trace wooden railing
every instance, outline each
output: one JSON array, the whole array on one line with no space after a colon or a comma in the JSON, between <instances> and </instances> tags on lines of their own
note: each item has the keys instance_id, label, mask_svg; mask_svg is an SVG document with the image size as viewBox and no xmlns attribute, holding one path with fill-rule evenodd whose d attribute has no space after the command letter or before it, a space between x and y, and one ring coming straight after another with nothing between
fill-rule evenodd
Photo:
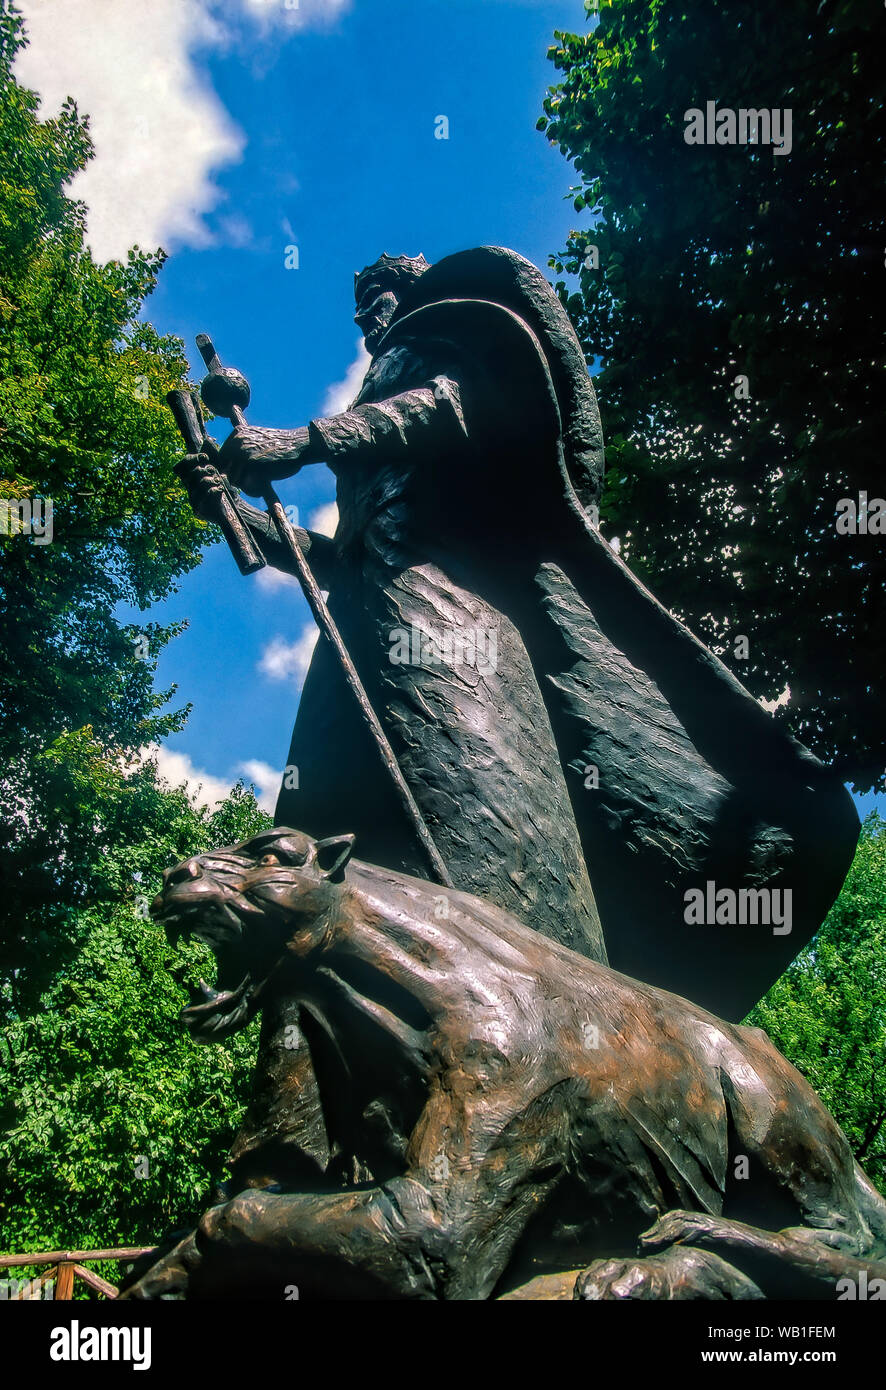
<instances>
[{"instance_id":1,"label":"wooden railing","mask_svg":"<svg viewBox=\"0 0 886 1390\"><path fill-rule=\"evenodd\" d=\"M131 1260L149 1252L156 1247L123 1247L114 1249L38 1252L16 1255L0 1256L0 1270L26 1266L48 1266L45 1272L27 1281L9 1296L9 1301L39 1299L45 1285L54 1281L53 1296L55 1300L71 1300L74 1282L78 1278L104 1298L113 1299L118 1296L119 1289L85 1267L82 1261L120 1261Z\"/></svg>"}]
</instances>

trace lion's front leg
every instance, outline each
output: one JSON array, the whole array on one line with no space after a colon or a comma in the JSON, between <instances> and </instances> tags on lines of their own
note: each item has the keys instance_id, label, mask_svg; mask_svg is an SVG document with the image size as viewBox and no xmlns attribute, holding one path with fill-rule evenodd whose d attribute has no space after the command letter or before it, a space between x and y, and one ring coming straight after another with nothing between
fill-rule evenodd
<instances>
[{"instance_id":1,"label":"lion's front leg","mask_svg":"<svg viewBox=\"0 0 886 1390\"><path fill-rule=\"evenodd\" d=\"M741 1270L763 1289L767 1298L797 1297L819 1299L837 1299L839 1284L847 1279L857 1284L872 1278L886 1280L886 1263L871 1259L859 1259L836 1248L831 1243L834 1233L806 1228L790 1228L776 1233L739 1222L697 1212L671 1211L639 1238L646 1251L661 1251L666 1247L693 1248L719 1254Z\"/></svg>"},{"instance_id":2,"label":"lion's front leg","mask_svg":"<svg viewBox=\"0 0 886 1390\"><path fill-rule=\"evenodd\" d=\"M234 1296L258 1298L284 1297L284 1289L297 1288L299 1298L413 1300L483 1299L490 1295L520 1235L537 1206L537 1192L515 1181L482 1182L474 1175L441 1174L420 1180L402 1175L379 1187L335 1193L277 1193L252 1189L206 1213L195 1234L201 1262L190 1278L189 1296L198 1298Z\"/></svg>"},{"instance_id":3,"label":"lion's front leg","mask_svg":"<svg viewBox=\"0 0 886 1390\"><path fill-rule=\"evenodd\" d=\"M206 1212L195 1231L154 1263L120 1297L132 1300L303 1297L331 1298L434 1299L440 1295L422 1249L440 1244L435 1215L425 1189L407 1179L399 1179L383 1188L332 1194L300 1193L285 1195L252 1188Z\"/></svg>"},{"instance_id":4,"label":"lion's front leg","mask_svg":"<svg viewBox=\"0 0 886 1390\"><path fill-rule=\"evenodd\" d=\"M283 1194L251 1189L205 1214L195 1236L203 1260L191 1285L192 1297L243 1296L284 1298L286 1289L296 1289L298 1298L435 1299L441 1297L432 1267L436 1251L442 1257L446 1238L426 1189L409 1178L397 1178L383 1187L330 1194L307 1193Z\"/></svg>"}]
</instances>

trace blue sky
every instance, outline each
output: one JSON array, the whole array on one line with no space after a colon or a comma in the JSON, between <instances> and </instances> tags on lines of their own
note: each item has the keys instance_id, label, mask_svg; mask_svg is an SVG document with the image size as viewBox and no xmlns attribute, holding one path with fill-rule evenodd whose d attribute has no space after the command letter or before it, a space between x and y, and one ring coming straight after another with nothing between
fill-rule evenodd
<instances>
[{"instance_id":1,"label":"blue sky","mask_svg":"<svg viewBox=\"0 0 886 1390\"><path fill-rule=\"evenodd\" d=\"M359 335L353 321L353 274L384 251L439 257L482 242L510 245L543 267L576 219L566 195L571 168L535 128L546 88L556 75L545 54L557 28L580 29L588 22L579 0L302 0L295 14L280 0L86 0L20 0L33 40L18 72L55 107L69 90L92 119L97 158L74 190L90 207L90 237L97 256L121 255L130 243L162 244L171 254L145 312L158 329L184 338L197 377L203 373L192 344L196 333L208 330L224 360L239 367L252 383L251 423L294 427L345 402L359 381ZM187 728L169 742L161 763L171 776L203 774L211 792L250 769L269 795L284 763L312 630L306 605L295 585L274 586L268 573L244 580L220 544L169 600L149 611L152 621L189 620L189 630L167 647L158 667L157 686L178 685L175 704L194 706ZM319 466L279 489L307 524L335 497L333 476ZM287 247L298 246L299 269L285 269ZM449 139L435 139L436 118L448 117Z\"/></svg>"},{"instance_id":2,"label":"blue sky","mask_svg":"<svg viewBox=\"0 0 886 1390\"><path fill-rule=\"evenodd\" d=\"M252 383L251 423L295 427L345 401L359 379L358 334L353 322L353 273L385 252L424 253L430 261L481 242L510 245L542 267L580 219L565 198L574 171L534 127L554 69L545 56L556 29L582 29L588 23L580 0L302 0L297 7L278 0L95 0L20 0L33 40L18 73L54 107L68 91L91 116L98 158L75 190L90 207L90 233L97 256L119 255L135 240L148 249L161 242L171 254L145 312L159 330L183 337L197 378L203 371L192 343L197 332L210 331L223 360L242 369ZM189 621L189 630L168 646L159 663L157 686L178 685L174 705L193 704L188 727L168 742L161 764L173 779L202 777L208 794L220 794L247 769L271 805L288 746L312 630L306 605L294 584L273 585L268 575L242 579L224 545L217 545L170 599L149 611L152 622ZM279 491L309 525L334 498L334 480L325 468L309 468ZM448 117L449 140L435 139L435 120ZM298 246L298 270L284 267L290 246Z\"/></svg>"},{"instance_id":3,"label":"blue sky","mask_svg":"<svg viewBox=\"0 0 886 1390\"><path fill-rule=\"evenodd\" d=\"M382 253L424 253L430 260L482 242L510 245L542 266L576 219L564 195L572 179L568 165L534 128L553 68L544 55L556 28L584 25L582 3L497 3L493 0L358 0L329 28L261 33L245 24L235 50L200 52L207 79L245 139L242 160L214 172L221 199L204 218L214 243L174 247L146 312L157 327L183 337L199 376L193 338L198 331L210 331L223 358L245 372L252 386L251 423L295 427L324 411L331 387L344 379L357 354L359 335L353 321L353 273ZM167 745L210 776L227 782L253 763L283 768L298 697L298 655L287 661L287 650L310 630L308 611L298 589L240 577L225 547L217 545L171 599L149 612L155 622L188 618L191 628L168 647L159 664L157 685L178 684L176 704L194 704L188 727ZM303 524L334 497L334 480L325 468L313 468L280 489L285 501L296 503ZM449 140L435 139L435 117L449 118ZM286 247L299 247L299 270L285 269Z\"/></svg>"},{"instance_id":4,"label":"blue sky","mask_svg":"<svg viewBox=\"0 0 886 1390\"><path fill-rule=\"evenodd\" d=\"M211 331L221 354L248 375L254 396L248 419L257 424L296 426L323 412L330 385L344 378L360 341L353 319L353 273L382 253L423 253L432 261L457 249L486 242L510 245L538 263L562 243L570 224L568 165L534 128L552 69L544 55L556 27L583 23L581 4L427 3L361 0L331 31L294 34L270 55L265 45L209 61L213 85L248 140L243 161L218 179L228 198L222 209L245 219L254 240L245 246L182 251L171 257L147 312L159 328L176 332L191 346L196 331ZM277 680L260 669L270 642L279 659L274 669L287 670L285 648L299 640L310 617L295 587L273 589L239 576L227 552L218 546L153 618L190 617L191 629L166 650L157 680L178 683L180 699L194 702L188 728L169 744L188 755L194 765L224 779L254 760L279 770L285 761L297 700L298 669ZM297 503L303 524L334 495L334 480L325 468L312 468L280 490L286 501ZM449 116L449 140L435 139L435 117ZM285 270L286 246L299 247L299 270Z\"/></svg>"}]
</instances>

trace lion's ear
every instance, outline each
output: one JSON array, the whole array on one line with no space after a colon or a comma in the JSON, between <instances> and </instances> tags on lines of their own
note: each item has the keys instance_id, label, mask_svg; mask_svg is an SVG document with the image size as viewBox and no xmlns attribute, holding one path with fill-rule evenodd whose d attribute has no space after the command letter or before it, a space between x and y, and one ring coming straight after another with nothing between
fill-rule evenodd
<instances>
[{"instance_id":1,"label":"lion's ear","mask_svg":"<svg viewBox=\"0 0 886 1390\"><path fill-rule=\"evenodd\" d=\"M332 882L340 882L344 876L344 870L352 855L355 841L355 834L347 834L318 841L316 845L316 863L321 872L321 876Z\"/></svg>"}]
</instances>

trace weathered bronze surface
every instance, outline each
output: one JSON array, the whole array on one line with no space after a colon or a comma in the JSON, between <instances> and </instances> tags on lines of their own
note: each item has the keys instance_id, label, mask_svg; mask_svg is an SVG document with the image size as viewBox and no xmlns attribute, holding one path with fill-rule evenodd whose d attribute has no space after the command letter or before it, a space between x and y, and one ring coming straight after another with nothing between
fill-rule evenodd
<instances>
[{"instance_id":1,"label":"weathered bronze surface","mask_svg":"<svg viewBox=\"0 0 886 1390\"><path fill-rule=\"evenodd\" d=\"M741 1019L818 927L846 875L859 824L849 795L833 775L784 733L718 659L657 603L598 534L594 514L603 475L603 442L594 392L574 330L541 272L511 250L486 246L449 257L429 268L422 258L385 258L356 277L357 317L373 359L352 409L295 430L236 430L221 449L221 463L233 480L258 495L267 483L324 460L336 474L340 522L334 541L300 532L299 539L427 826L456 887L482 895L549 937L638 977L687 995L730 1018ZM329 643L319 642L302 692L288 762L298 768L298 786L281 789L276 818L324 837L348 824L370 861L424 877L428 863L372 746ZM766 927L719 924L715 932L686 929L683 894L708 882L792 892L792 931L777 937ZM458 633L495 634L495 666L432 660L433 640L416 661L391 661L397 632L430 634L439 646ZM240 514L270 565L293 567L266 515L244 503ZM211 483L204 472L192 490L197 506Z\"/></svg>"},{"instance_id":2,"label":"weathered bronze surface","mask_svg":"<svg viewBox=\"0 0 886 1390\"><path fill-rule=\"evenodd\" d=\"M294 1287L300 1298L457 1299L563 1296L566 1270L579 1299L837 1297L838 1279L886 1279L886 1204L854 1162L846 1139L807 1083L758 1030L728 1024L682 999L626 977L541 936L488 901L350 859L352 836L320 842L295 830L277 829L239 846L189 860L170 872L153 909L171 933L193 932L211 943L219 960L218 993L187 1008L182 1017L196 1038L221 1039L264 1010L257 1093L234 1178L196 1228L129 1285L127 1298L281 1298ZM299 1076L287 1061L304 1055L303 1037L313 1065ZM312 1163L305 1164L304 1131L311 1131Z\"/></svg>"},{"instance_id":3,"label":"weathered bronze surface","mask_svg":"<svg viewBox=\"0 0 886 1390\"><path fill-rule=\"evenodd\" d=\"M848 793L633 576L597 531L604 448L593 387L568 317L542 274L514 252L487 246L440 261L385 257L356 276L357 316L372 362L352 408L292 431L245 425L248 384L200 341L210 372L203 398L238 425L221 449L199 440L183 399L177 406L192 451L181 466L196 511L219 520L243 572L265 563L299 576L322 632L301 698L276 819L280 830L178 866L155 906L171 930L203 934L219 955L219 982L182 1015L197 1039L220 1039L263 1011L254 1099L232 1149L232 1176L200 1223L133 1278L129 1297L273 1297L428 1299L836 1297L837 1280L886 1275L886 1205L854 1163L846 1140L810 1088L761 1034L716 1018L740 1019L822 922L850 863L859 825ZM322 461L335 471L340 522L334 539L287 527L272 483ZM723 889L791 898L788 925L688 921L686 892ZM267 515L238 499L238 487L267 500ZM355 835L367 863L348 863Z\"/></svg>"}]
</instances>

